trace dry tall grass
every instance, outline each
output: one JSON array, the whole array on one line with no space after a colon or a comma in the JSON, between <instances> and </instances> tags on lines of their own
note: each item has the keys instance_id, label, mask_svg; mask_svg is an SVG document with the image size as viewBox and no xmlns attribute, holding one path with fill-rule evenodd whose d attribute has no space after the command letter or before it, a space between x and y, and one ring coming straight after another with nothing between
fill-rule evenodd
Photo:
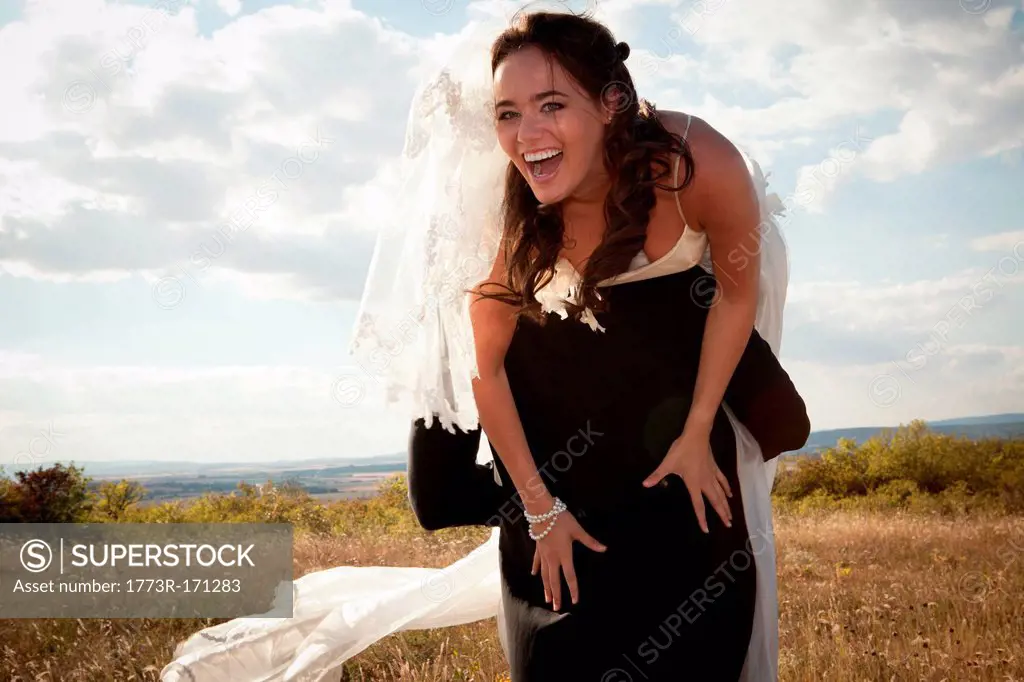
<instances>
[{"instance_id":1,"label":"dry tall grass","mask_svg":"<svg viewBox=\"0 0 1024 682\"><path fill-rule=\"evenodd\" d=\"M781 634L780 677L784 682L837 681L1008 681L1024 679L1024 520L1008 516L945 518L930 515L844 511L777 515ZM0 621L2 679L11 681L152 680L172 656L175 643L212 621L195 620L10 620ZM444 630L403 633L381 641L349 663L344 680L407 680L423 682L508 679L493 620ZM485 530L471 530L351 539L302 537L295 543L295 576L341 564L445 566L485 539Z\"/></svg>"}]
</instances>

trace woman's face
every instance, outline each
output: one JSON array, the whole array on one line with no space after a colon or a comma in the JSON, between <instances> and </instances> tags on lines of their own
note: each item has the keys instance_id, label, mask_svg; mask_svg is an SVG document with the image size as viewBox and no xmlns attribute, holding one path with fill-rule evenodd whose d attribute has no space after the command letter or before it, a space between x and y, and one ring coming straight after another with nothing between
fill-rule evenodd
<instances>
[{"instance_id":1,"label":"woman's face","mask_svg":"<svg viewBox=\"0 0 1024 682\"><path fill-rule=\"evenodd\" d=\"M528 47L505 58L494 74L494 99L496 106L496 130L501 147L523 175L540 203L551 204L559 202L588 187L605 173L602 162L604 133L610 114L601 104L590 97L560 66L537 48Z\"/></svg>"}]
</instances>

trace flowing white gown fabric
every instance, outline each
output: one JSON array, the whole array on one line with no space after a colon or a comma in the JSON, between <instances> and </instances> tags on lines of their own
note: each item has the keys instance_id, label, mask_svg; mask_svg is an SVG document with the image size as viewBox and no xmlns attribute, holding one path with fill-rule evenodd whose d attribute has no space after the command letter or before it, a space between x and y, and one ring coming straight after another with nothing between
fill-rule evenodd
<instances>
[{"instance_id":1,"label":"flowing white gown fabric","mask_svg":"<svg viewBox=\"0 0 1024 682\"><path fill-rule=\"evenodd\" d=\"M497 33L477 29L452 54L445 71L418 91L410 116L404 156L403 194L392 219L382 224L351 348L359 363L387 386L389 402L413 417L440 418L447 428L473 429L477 424L471 384L476 368L466 300L460 292L484 279L496 254L502 178L507 162L495 144L490 110L491 93L486 44ZM454 564L440 570L416 567L340 567L309 574L293 582L293 618L240 618L199 631L178 646L175 657L161 672L162 682L318 682L339 677L343 663L386 636L402 631L452 626L498 616L500 625L501 584L499 572L498 529L493 530L490 539ZM750 538L748 557L734 557L733 567L742 571L753 562L757 577L755 621L741 682L777 681L778 615L775 550L770 494L777 462L764 463L757 442L725 406L737 436L739 480ZM789 273L787 248L776 217L782 207L776 195L766 195L767 182L757 163L747 160L761 202L760 283L756 328L778 356Z\"/></svg>"}]
</instances>

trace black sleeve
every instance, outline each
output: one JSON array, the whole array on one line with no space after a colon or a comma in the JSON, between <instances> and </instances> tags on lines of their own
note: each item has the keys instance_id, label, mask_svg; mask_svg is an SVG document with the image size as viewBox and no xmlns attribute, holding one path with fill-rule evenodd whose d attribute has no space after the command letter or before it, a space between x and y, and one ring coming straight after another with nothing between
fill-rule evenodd
<instances>
[{"instance_id":1,"label":"black sleeve","mask_svg":"<svg viewBox=\"0 0 1024 682\"><path fill-rule=\"evenodd\" d=\"M420 525L427 530L473 525L497 526L504 489L495 481L493 463L478 464L476 460L482 430L447 432L437 418L429 429L423 419L417 419L411 426L408 451L408 485L411 505Z\"/></svg>"},{"instance_id":2,"label":"black sleeve","mask_svg":"<svg viewBox=\"0 0 1024 682\"><path fill-rule=\"evenodd\" d=\"M760 444L765 461L783 453L797 450L805 445L809 437L811 427L805 404L794 384L766 341L754 330L725 392L724 401Z\"/></svg>"}]
</instances>

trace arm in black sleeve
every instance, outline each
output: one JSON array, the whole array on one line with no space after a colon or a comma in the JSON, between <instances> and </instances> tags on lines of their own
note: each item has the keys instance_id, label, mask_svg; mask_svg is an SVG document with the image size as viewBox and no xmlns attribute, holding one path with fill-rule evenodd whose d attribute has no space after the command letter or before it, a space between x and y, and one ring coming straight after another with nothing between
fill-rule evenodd
<instances>
[{"instance_id":1,"label":"arm in black sleeve","mask_svg":"<svg viewBox=\"0 0 1024 682\"><path fill-rule=\"evenodd\" d=\"M503 488L495 481L493 463L478 464L476 460L482 430L447 432L437 418L429 429L423 419L417 419L411 426L408 451L408 485L411 505L420 525L427 530L473 525L497 526Z\"/></svg>"},{"instance_id":2,"label":"arm in black sleeve","mask_svg":"<svg viewBox=\"0 0 1024 682\"><path fill-rule=\"evenodd\" d=\"M769 345L755 329L725 392L724 401L760 444L765 461L783 453L797 450L804 446L809 438L811 426L804 401Z\"/></svg>"}]
</instances>

